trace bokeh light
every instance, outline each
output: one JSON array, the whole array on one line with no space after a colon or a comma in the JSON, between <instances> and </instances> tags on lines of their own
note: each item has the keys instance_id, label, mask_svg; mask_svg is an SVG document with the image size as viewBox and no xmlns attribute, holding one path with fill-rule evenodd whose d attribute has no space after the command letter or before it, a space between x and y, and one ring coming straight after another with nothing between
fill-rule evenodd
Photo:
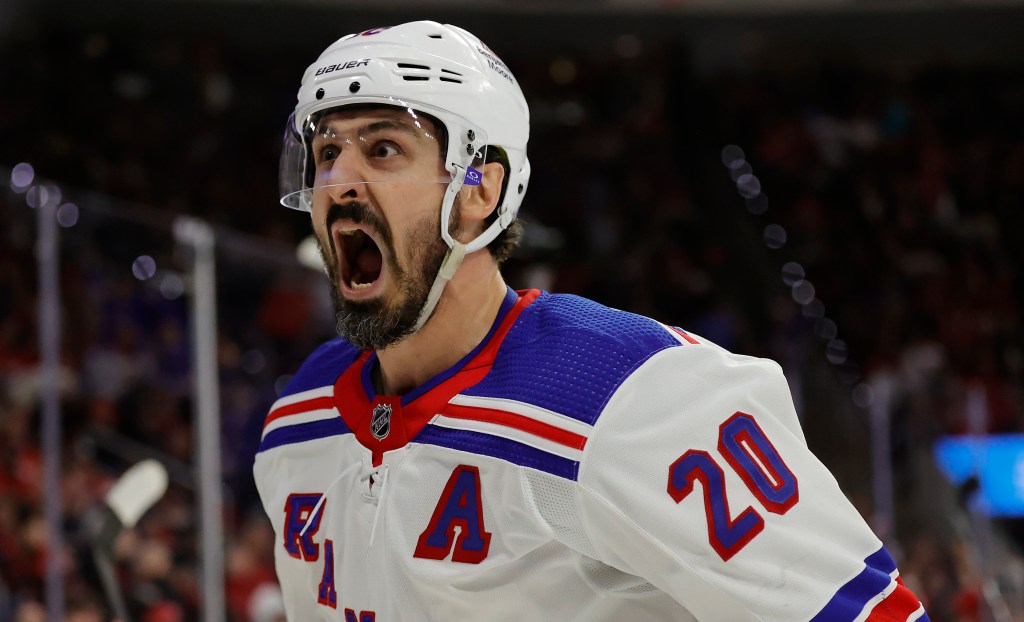
<instances>
[{"instance_id":1,"label":"bokeh light","mask_svg":"<svg viewBox=\"0 0 1024 622\"><path fill-rule=\"evenodd\" d=\"M132 265L132 272L135 277L140 280L147 280L153 277L156 272L156 262L150 255L142 255L135 259Z\"/></svg>"},{"instance_id":2,"label":"bokeh light","mask_svg":"<svg viewBox=\"0 0 1024 622\"><path fill-rule=\"evenodd\" d=\"M12 188L17 192L21 192L30 187L33 182L35 175L34 169L30 164L22 162L16 165L12 170L10 179Z\"/></svg>"},{"instance_id":3,"label":"bokeh light","mask_svg":"<svg viewBox=\"0 0 1024 622\"><path fill-rule=\"evenodd\" d=\"M764 228L763 235L764 242L769 248L777 250L783 247L787 240L787 234L785 230L781 225L775 224L770 224Z\"/></svg>"}]
</instances>

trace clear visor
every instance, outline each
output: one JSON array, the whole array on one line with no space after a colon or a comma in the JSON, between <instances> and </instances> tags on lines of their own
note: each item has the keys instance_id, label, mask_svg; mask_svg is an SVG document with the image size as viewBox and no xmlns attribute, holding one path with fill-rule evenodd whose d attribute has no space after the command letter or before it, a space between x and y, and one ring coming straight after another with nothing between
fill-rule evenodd
<instances>
[{"instance_id":1,"label":"clear visor","mask_svg":"<svg viewBox=\"0 0 1024 622\"><path fill-rule=\"evenodd\" d=\"M477 185L480 181L480 169L486 157L486 138L479 130L466 132L457 145L448 146L451 138L438 120L408 108L381 106L333 109L307 117L300 126L296 126L294 116L290 117L285 134L280 169L280 200L285 207L310 211L316 194L331 194L353 185L388 183L393 184L448 184L461 175L464 185Z\"/></svg>"}]
</instances>

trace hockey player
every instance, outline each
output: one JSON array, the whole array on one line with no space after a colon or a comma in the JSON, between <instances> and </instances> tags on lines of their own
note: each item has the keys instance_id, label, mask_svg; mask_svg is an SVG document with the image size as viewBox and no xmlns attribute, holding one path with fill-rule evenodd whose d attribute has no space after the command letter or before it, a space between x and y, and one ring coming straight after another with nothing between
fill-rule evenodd
<instances>
[{"instance_id":1,"label":"hockey player","mask_svg":"<svg viewBox=\"0 0 1024 622\"><path fill-rule=\"evenodd\" d=\"M277 568L290 620L400 621L441 620L644 621L928 620L921 603L900 581L894 561L806 446L786 383L775 362L732 354L696 335L574 296L508 289L498 270L519 234L516 216L531 173L526 155L529 109L509 68L475 36L455 26L417 22L345 36L328 48L304 75L282 158L282 203L310 212L335 297L340 337L319 347L296 374L267 417L254 469L262 501L276 531Z\"/></svg>"}]
</instances>

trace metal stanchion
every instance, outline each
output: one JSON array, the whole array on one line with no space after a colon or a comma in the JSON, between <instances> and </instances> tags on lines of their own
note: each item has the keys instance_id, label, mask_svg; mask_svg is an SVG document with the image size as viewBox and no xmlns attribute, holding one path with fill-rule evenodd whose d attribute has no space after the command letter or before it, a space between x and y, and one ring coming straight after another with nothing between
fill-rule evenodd
<instances>
[{"instance_id":1,"label":"metal stanchion","mask_svg":"<svg viewBox=\"0 0 1024 622\"><path fill-rule=\"evenodd\" d=\"M44 463L43 485L44 495L44 514L49 533L45 587L48 618L49 622L64 622L63 551L64 543L60 483L62 442L60 424L61 415L59 378L60 352L60 328L59 253L58 226L56 218L57 200L47 200L37 207L38 234L36 251L38 264L39 292L38 313L40 358L39 381L42 426L41 441Z\"/></svg>"},{"instance_id":2,"label":"metal stanchion","mask_svg":"<svg viewBox=\"0 0 1024 622\"><path fill-rule=\"evenodd\" d=\"M880 540L890 547L895 545L894 533L895 517L891 449L891 418L892 388L889 380L883 379L872 383L874 398L869 409L870 419L872 467L872 486L874 506L872 526Z\"/></svg>"},{"instance_id":3,"label":"metal stanchion","mask_svg":"<svg viewBox=\"0 0 1024 622\"><path fill-rule=\"evenodd\" d=\"M200 499L200 561L202 592L201 619L205 622L223 622L225 617L223 527L222 522L222 478L221 471L219 382L217 361L215 259L215 238L213 230L208 224L192 218L182 217L174 222L174 232L177 242L191 249L191 336L195 397L195 437Z\"/></svg>"}]
</instances>

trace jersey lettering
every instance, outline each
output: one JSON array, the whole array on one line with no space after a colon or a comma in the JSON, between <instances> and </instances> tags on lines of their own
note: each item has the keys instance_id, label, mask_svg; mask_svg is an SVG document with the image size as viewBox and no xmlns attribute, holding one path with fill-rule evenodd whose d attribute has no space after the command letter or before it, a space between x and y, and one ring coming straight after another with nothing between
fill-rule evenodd
<instances>
[{"instance_id":1,"label":"jersey lettering","mask_svg":"<svg viewBox=\"0 0 1024 622\"><path fill-rule=\"evenodd\" d=\"M318 603L329 607L333 609L337 609L337 593L335 585L334 572L334 560L333 541L327 538L324 542L324 567L318 591Z\"/></svg>"},{"instance_id":2,"label":"jersey lettering","mask_svg":"<svg viewBox=\"0 0 1024 622\"><path fill-rule=\"evenodd\" d=\"M324 567L318 590L318 603L336 610L338 606L338 597L335 582L334 551L333 541L327 538L324 542ZM376 614L372 611L361 611L357 613L354 609L344 608L345 622L375 622Z\"/></svg>"},{"instance_id":3,"label":"jersey lettering","mask_svg":"<svg viewBox=\"0 0 1024 622\"><path fill-rule=\"evenodd\" d=\"M720 425L718 450L752 493L769 512L783 515L799 501L797 478L751 415L739 411ZM669 466L667 492L678 504L692 492L696 481L700 481L703 491L709 541L722 560L726 562L764 529L764 518L752 507L745 508L735 519L731 518L725 486L725 472L708 452L691 449Z\"/></svg>"},{"instance_id":4,"label":"jersey lettering","mask_svg":"<svg viewBox=\"0 0 1024 622\"><path fill-rule=\"evenodd\" d=\"M734 521L730 516L728 502L725 489L725 475L721 468L707 452L696 450L690 450L669 467L668 492L678 504L693 491L695 481L700 481L702 485L709 538L711 545L723 560L727 561L764 529L764 520L753 508L747 507Z\"/></svg>"},{"instance_id":5,"label":"jersey lettering","mask_svg":"<svg viewBox=\"0 0 1024 622\"><path fill-rule=\"evenodd\" d=\"M754 419L746 413L738 412L720 426L719 450L750 490L755 495L768 511L778 514L784 514L799 501L797 479L784 462L774 446Z\"/></svg>"},{"instance_id":6,"label":"jersey lettering","mask_svg":"<svg viewBox=\"0 0 1024 622\"><path fill-rule=\"evenodd\" d=\"M320 493L296 493L289 495L285 503L284 547L291 557L309 562L317 561L319 557L319 546L312 540L319 527L323 512L318 512L316 516L310 516L321 495ZM311 522L308 528L303 531L307 521Z\"/></svg>"},{"instance_id":7,"label":"jersey lettering","mask_svg":"<svg viewBox=\"0 0 1024 622\"><path fill-rule=\"evenodd\" d=\"M479 472L476 466L460 465L453 471L438 502L429 524L419 537L413 557L442 560L451 554L453 562L480 563L487 555L492 534L485 531ZM454 533L456 526L460 527L460 533L456 540Z\"/></svg>"}]
</instances>

